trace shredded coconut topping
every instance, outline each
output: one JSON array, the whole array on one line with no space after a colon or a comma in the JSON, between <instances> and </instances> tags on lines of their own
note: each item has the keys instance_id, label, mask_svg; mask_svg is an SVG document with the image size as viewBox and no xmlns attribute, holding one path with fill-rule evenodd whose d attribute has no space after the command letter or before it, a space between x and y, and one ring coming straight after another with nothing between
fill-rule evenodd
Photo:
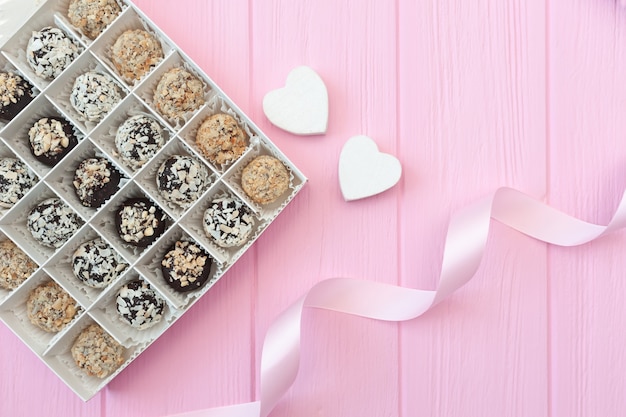
<instances>
[{"instance_id":1,"label":"shredded coconut topping","mask_svg":"<svg viewBox=\"0 0 626 417\"><path fill-rule=\"evenodd\" d=\"M47 26L39 31L33 32L26 49L27 60L36 75L45 79L55 79L79 54L79 47L77 43L66 35L61 29Z\"/></svg>"},{"instance_id":2,"label":"shredded coconut topping","mask_svg":"<svg viewBox=\"0 0 626 417\"><path fill-rule=\"evenodd\" d=\"M210 205L205 211L203 219L203 226L205 233L215 241L220 247L229 247L238 246L244 243L250 237L255 221L250 209L240 200L232 197L221 197L213 200Z\"/></svg>"},{"instance_id":3,"label":"shredded coconut topping","mask_svg":"<svg viewBox=\"0 0 626 417\"><path fill-rule=\"evenodd\" d=\"M186 208L199 198L208 182L208 178L209 174L207 168L200 162L190 156L182 155L173 155L166 160L160 167L157 173L157 187L161 195L167 200Z\"/></svg>"},{"instance_id":4,"label":"shredded coconut topping","mask_svg":"<svg viewBox=\"0 0 626 417\"><path fill-rule=\"evenodd\" d=\"M70 95L70 102L73 107L86 121L99 122L106 114L110 112L121 99L121 96L117 84L110 75L92 71L77 76Z\"/></svg>"}]
</instances>

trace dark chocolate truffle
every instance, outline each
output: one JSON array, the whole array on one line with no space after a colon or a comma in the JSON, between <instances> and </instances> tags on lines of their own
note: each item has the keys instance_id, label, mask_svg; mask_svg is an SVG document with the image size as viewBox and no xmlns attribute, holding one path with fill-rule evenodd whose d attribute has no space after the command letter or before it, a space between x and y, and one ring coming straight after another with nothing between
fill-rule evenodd
<instances>
[{"instance_id":1,"label":"dark chocolate truffle","mask_svg":"<svg viewBox=\"0 0 626 417\"><path fill-rule=\"evenodd\" d=\"M119 36L112 47L111 56L114 65L120 75L126 80L130 81L139 80L163 59L163 52L161 44L158 39L147 31L140 29L126 31Z\"/></svg>"},{"instance_id":2,"label":"dark chocolate truffle","mask_svg":"<svg viewBox=\"0 0 626 417\"><path fill-rule=\"evenodd\" d=\"M184 208L188 207L198 199L208 184L209 180L209 176L208 169L199 161L187 155L172 155L163 162L158 171L156 181L159 192L166 200L173 202Z\"/></svg>"},{"instance_id":3,"label":"dark chocolate truffle","mask_svg":"<svg viewBox=\"0 0 626 417\"><path fill-rule=\"evenodd\" d=\"M124 347L115 340L112 336L107 333L97 324L91 324L79 334L71 349L71 353L76 365L88 375L100 378L105 378L111 374L125 361L124 356L125 351Z\"/></svg>"},{"instance_id":4,"label":"dark chocolate truffle","mask_svg":"<svg viewBox=\"0 0 626 417\"><path fill-rule=\"evenodd\" d=\"M15 289L34 273L37 268L36 263L13 242L10 240L5 240L0 243L0 287L9 290Z\"/></svg>"},{"instance_id":5,"label":"dark chocolate truffle","mask_svg":"<svg viewBox=\"0 0 626 417\"><path fill-rule=\"evenodd\" d=\"M34 88L26 79L12 72L0 72L0 120L7 122L11 121L14 117L30 103L35 96Z\"/></svg>"},{"instance_id":6,"label":"dark chocolate truffle","mask_svg":"<svg viewBox=\"0 0 626 417\"><path fill-rule=\"evenodd\" d=\"M116 279L129 266L117 252L101 238L97 238L80 245L73 254L72 259L72 266L74 275L82 282L86 285L93 288L103 288Z\"/></svg>"},{"instance_id":7,"label":"dark chocolate truffle","mask_svg":"<svg viewBox=\"0 0 626 417\"><path fill-rule=\"evenodd\" d=\"M241 200L229 196L215 198L204 212L203 223L203 227L206 234L218 245L222 247L231 247L241 245L247 241L251 235L255 222L252 212Z\"/></svg>"},{"instance_id":8,"label":"dark chocolate truffle","mask_svg":"<svg viewBox=\"0 0 626 417\"><path fill-rule=\"evenodd\" d=\"M116 214L115 220L118 233L121 239L128 244L139 247L146 247L152 243L165 231L166 221L166 217L162 210L155 204L147 198L132 198L127 200L121 205Z\"/></svg>"},{"instance_id":9,"label":"dark chocolate truffle","mask_svg":"<svg viewBox=\"0 0 626 417\"><path fill-rule=\"evenodd\" d=\"M164 144L165 140L162 127L154 118L144 115L137 115L129 118L117 129L115 140L115 145L118 152L123 161L127 163L135 170L140 168L158 152Z\"/></svg>"},{"instance_id":10,"label":"dark chocolate truffle","mask_svg":"<svg viewBox=\"0 0 626 417\"><path fill-rule=\"evenodd\" d=\"M120 175L119 171L114 167L110 161L105 158L89 158L82 161L76 169L73 183L76 194L83 206L97 208L102 204L119 189Z\"/></svg>"},{"instance_id":11,"label":"dark chocolate truffle","mask_svg":"<svg viewBox=\"0 0 626 417\"><path fill-rule=\"evenodd\" d=\"M148 283L143 280L135 280L128 283L121 288L116 299L116 307L123 320L131 326L140 330L146 329L151 327L158 323L162 318L165 307L165 301L151 287Z\"/></svg>"},{"instance_id":12,"label":"dark chocolate truffle","mask_svg":"<svg viewBox=\"0 0 626 417\"><path fill-rule=\"evenodd\" d=\"M94 71L90 71L78 76L75 81L70 96L70 103L83 119L92 122L98 122L106 116L117 104L122 98L117 84L110 75Z\"/></svg>"},{"instance_id":13,"label":"dark chocolate truffle","mask_svg":"<svg viewBox=\"0 0 626 417\"><path fill-rule=\"evenodd\" d=\"M38 31L33 32L26 49L27 61L37 76L47 80L52 80L62 73L80 53L78 44L59 28L47 26Z\"/></svg>"},{"instance_id":14,"label":"dark chocolate truffle","mask_svg":"<svg viewBox=\"0 0 626 417\"><path fill-rule=\"evenodd\" d=\"M157 109L162 115L171 120L179 119L183 118L186 113L194 111L201 107L204 103L204 87L202 81L187 71L180 67L176 67L171 69L164 74L159 81L154 94L154 103Z\"/></svg>"},{"instance_id":15,"label":"dark chocolate truffle","mask_svg":"<svg viewBox=\"0 0 626 417\"><path fill-rule=\"evenodd\" d=\"M161 262L161 269L166 283L173 289L178 292L187 292L201 288L208 280L210 273L212 263L212 259L207 252L194 242L183 240L178 240L165 254Z\"/></svg>"},{"instance_id":16,"label":"dark chocolate truffle","mask_svg":"<svg viewBox=\"0 0 626 417\"><path fill-rule=\"evenodd\" d=\"M81 226L81 221L77 215L64 203L58 198L50 198L43 201L33 208L30 212L27 219L27 226L34 239L46 247L57 248L63 245Z\"/></svg>"},{"instance_id":17,"label":"dark chocolate truffle","mask_svg":"<svg viewBox=\"0 0 626 417\"><path fill-rule=\"evenodd\" d=\"M0 158L0 207L10 208L18 201L36 184L37 180L34 174L27 167L24 162L14 158Z\"/></svg>"},{"instance_id":18,"label":"dark chocolate truffle","mask_svg":"<svg viewBox=\"0 0 626 417\"><path fill-rule=\"evenodd\" d=\"M57 332L63 329L76 315L80 308L77 302L64 290L55 281L49 281L33 289L29 295L27 302L27 314L30 322L45 332Z\"/></svg>"},{"instance_id":19,"label":"dark chocolate truffle","mask_svg":"<svg viewBox=\"0 0 626 417\"><path fill-rule=\"evenodd\" d=\"M114 21L117 16L122 10L115 0L71 0L68 10L68 15L70 22L86 36L91 39L95 39L108 25Z\"/></svg>"},{"instance_id":20,"label":"dark chocolate truffle","mask_svg":"<svg viewBox=\"0 0 626 417\"><path fill-rule=\"evenodd\" d=\"M204 156L212 163L220 167L231 163L238 159L244 152L248 145L247 136L231 115L220 113L208 117L203 121L198 130L196 136L196 144Z\"/></svg>"},{"instance_id":21,"label":"dark chocolate truffle","mask_svg":"<svg viewBox=\"0 0 626 417\"><path fill-rule=\"evenodd\" d=\"M70 124L65 120L58 118L50 117L46 117L38 120L29 130L29 136L31 152L36 159L48 166L54 166L77 145L78 141Z\"/></svg>"}]
</instances>

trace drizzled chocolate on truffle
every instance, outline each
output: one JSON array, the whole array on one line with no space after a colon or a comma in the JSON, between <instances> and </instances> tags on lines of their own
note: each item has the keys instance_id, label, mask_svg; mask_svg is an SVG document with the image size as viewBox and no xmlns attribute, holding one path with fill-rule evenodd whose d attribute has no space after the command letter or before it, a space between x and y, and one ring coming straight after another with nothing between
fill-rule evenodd
<instances>
[{"instance_id":1,"label":"drizzled chocolate on truffle","mask_svg":"<svg viewBox=\"0 0 626 417\"><path fill-rule=\"evenodd\" d=\"M105 158L89 158L82 161L76 169L73 183L76 194L83 206L90 207L98 207L117 191L119 187L120 177L119 171Z\"/></svg>"},{"instance_id":2,"label":"drizzled chocolate on truffle","mask_svg":"<svg viewBox=\"0 0 626 417\"><path fill-rule=\"evenodd\" d=\"M36 177L27 167L22 161L14 158L0 158L0 207L10 208L26 194L36 183Z\"/></svg>"},{"instance_id":3,"label":"drizzled chocolate on truffle","mask_svg":"<svg viewBox=\"0 0 626 417\"><path fill-rule=\"evenodd\" d=\"M161 321L165 306L165 302L151 287L148 283L142 280L135 280L128 283L121 288L116 299L116 304L117 310L125 322L131 326L140 330L146 329L153 326Z\"/></svg>"},{"instance_id":4,"label":"drizzled chocolate on truffle","mask_svg":"<svg viewBox=\"0 0 626 417\"><path fill-rule=\"evenodd\" d=\"M79 229L81 222L78 216L65 204L58 198L50 198L43 201L33 208L29 214L27 220L27 226L34 239L46 247L57 248L61 246Z\"/></svg>"},{"instance_id":5,"label":"drizzled chocolate on truffle","mask_svg":"<svg viewBox=\"0 0 626 417\"><path fill-rule=\"evenodd\" d=\"M103 288L118 277L129 266L117 252L101 238L96 238L80 245L73 254L72 259L72 267L74 275L86 285L93 288Z\"/></svg>"},{"instance_id":6,"label":"drizzled chocolate on truffle","mask_svg":"<svg viewBox=\"0 0 626 417\"><path fill-rule=\"evenodd\" d=\"M77 43L66 35L61 29L47 26L43 28L39 31L33 32L26 49L27 61L37 76L49 80L56 78L79 55L79 47Z\"/></svg>"},{"instance_id":7,"label":"drizzled chocolate on truffle","mask_svg":"<svg viewBox=\"0 0 626 417\"><path fill-rule=\"evenodd\" d=\"M128 244L140 247L146 247L156 240L165 231L165 225L166 217L162 210L153 203L148 198L131 198L123 203L117 212L115 220L118 233L121 239Z\"/></svg>"},{"instance_id":8,"label":"drizzled chocolate on truffle","mask_svg":"<svg viewBox=\"0 0 626 417\"><path fill-rule=\"evenodd\" d=\"M202 163L191 157L186 155L172 155L165 161L161 165L157 173L157 187L161 195L167 200L186 208L199 198L208 183L208 170Z\"/></svg>"},{"instance_id":9,"label":"drizzled chocolate on truffle","mask_svg":"<svg viewBox=\"0 0 626 417\"><path fill-rule=\"evenodd\" d=\"M161 263L161 268L165 281L170 287L179 292L185 292L195 290L201 288L208 280L212 263L212 259L205 250L195 243L187 240L179 240L172 246L164 256Z\"/></svg>"},{"instance_id":10,"label":"drizzled chocolate on truffle","mask_svg":"<svg viewBox=\"0 0 626 417\"><path fill-rule=\"evenodd\" d=\"M29 139L31 152L36 159L48 166L54 166L68 153L76 146L78 142L71 126L68 122L62 119L53 117L45 117L38 120L29 130Z\"/></svg>"},{"instance_id":11,"label":"drizzled chocolate on truffle","mask_svg":"<svg viewBox=\"0 0 626 417\"><path fill-rule=\"evenodd\" d=\"M32 101L35 95L33 87L30 83L20 76L12 72L0 72L0 119L7 122L11 120Z\"/></svg>"},{"instance_id":12,"label":"drizzled chocolate on truffle","mask_svg":"<svg viewBox=\"0 0 626 417\"><path fill-rule=\"evenodd\" d=\"M141 168L147 161L153 157L164 144L165 140L162 127L154 118L144 115L137 115L129 118L117 129L115 140L115 146L121 158L135 170Z\"/></svg>"},{"instance_id":13,"label":"drizzled chocolate on truffle","mask_svg":"<svg viewBox=\"0 0 626 417\"><path fill-rule=\"evenodd\" d=\"M203 219L203 227L206 234L217 244L222 247L229 247L238 246L246 242L250 236L255 222L251 211L241 200L231 197L220 197L213 200L210 205L205 211Z\"/></svg>"}]
</instances>

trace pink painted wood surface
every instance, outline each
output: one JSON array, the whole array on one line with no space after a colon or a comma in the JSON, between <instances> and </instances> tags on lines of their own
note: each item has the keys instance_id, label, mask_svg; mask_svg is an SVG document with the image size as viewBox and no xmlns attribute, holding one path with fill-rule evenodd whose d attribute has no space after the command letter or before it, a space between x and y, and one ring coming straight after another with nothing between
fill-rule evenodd
<instances>
[{"instance_id":1,"label":"pink painted wood surface","mask_svg":"<svg viewBox=\"0 0 626 417\"><path fill-rule=\"evenodd\" d=\"M626 72L626 12L612 0L499 0L353 1L138 0L137 4L233 98L311 180L305 189L227 276L99 395L83 404L4 326L0 326L0 416L158 416L256 399L259 389L258 371L263 335L276 316L316 282L334 276L350 276L416 288L434 289L439 272L446 228L452 213L501 186L513 186L579 217L606 224L625 186L626 84L620 80ZM625 232L580 248L551 248L493 222L486 255L473 282L418 320L397 325L314 310L305 313L301 370L295 384L271 416L589 416L626 414L624 338L619 330L626 313L623 305ZM281 87L289 70L305 63L320 73L330 91L329 133L318 137L296 137L274 128L261 113L261 99L268 90ZM370 199L345 204L339 191L336 167L341 146L351 135L366 134L376 140L381 150L398 156L405 172L397 187Z\"/></svg>"}]
</instances>

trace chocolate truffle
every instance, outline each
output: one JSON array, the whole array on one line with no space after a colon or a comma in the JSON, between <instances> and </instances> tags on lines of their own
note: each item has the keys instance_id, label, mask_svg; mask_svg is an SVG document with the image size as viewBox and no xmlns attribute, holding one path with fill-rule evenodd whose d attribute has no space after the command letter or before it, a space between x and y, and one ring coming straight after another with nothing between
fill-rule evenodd
<instances>
[{"instance_id":1,"label":"chocolate truffle","mask_svg":"<svg viewBox=\"0 0 626 417\"><path fill-rule=\"evenodd\" d=\"M114 80L110 75L94 71L90 71L78 76L75 81L70 96L70 103L83 119L92 122L98 122L106 116L117 104L122 99L118 86Z\"/></svg>"},{"instance_id":2,"label":"chocolate truffle","mask_svg":"<svg viewBox=\"0 0 626 417\"><path fill-rule=\"evenodd\" d=\"M105 378L114 372L125 361L124 357L125 349L111 336L107 333L97 324L92 324L82 331L75 341L71 349L71 353L76 365L88 375L100 378Z\"/></svg>"},{"instance_id":3,"label":"chocolate truffle","mask_svg":"<svg viewBox=\"0 0 626 417\"><path fill-rule=\"evenodd\" d=\"M58 248L64 244L81 226L81 221L77 215L64 203L58 198L50 198L43 201L33 208L30 212L27 219L27 226L34 239L45 246L53 248Z\"/></svg>"},{"instance_id":4,"label":"chocolate truffle","mask_svg":"<svg viewBox=\"0 0 626 417\"><path fill-rule=\"evenodd\" d=\"M95 39L110 23L114 21L117 16L122 10L115 0L71 0L68 10L68 15L70 22L86 36L91 39Z\"/></svg>"},{"instance_id":5,"label":"chocolate truffle","mask_svg":"<svg viewBox=\"0 0 626 417\"><path fill-rule=\"evenodd\" d=\"M167 118L173 120L183 118L186 113L194 111L201 107L204 103L204 87L202 81L187 71L180 67L176 67L169 70L163 75L157 85L154 95L154 103L158 111Z\"/></svg>"},{"instance_id":6,"label":"chocolate truffle","mask_svg":"<svg viewBox=\"0 0 626 417\"><path fill-rule=\"evenodd\" d=\"M45 117L38 120L29 130L29 139L31 152L36 159L48 166L54 166L77 145L78 141L74 133L72 126L65 120L59 118L49 117Z\"/></svg>"},{"instance_id":7,"label":"chocolate truffle","mask_svg":"<svg viewBox=\"0 0 626 417\"><path fill-rule=\"evenodd\" d=\"M269 204L277 200L289 187L289 174L286 168L277 158L266 155L256 157L242 170L241 184L244 191L254 202L264 205Z\"/></svg>"},{"instance_id":8,"label":"chocolate truffle","mask_svg":"<svg viewBox=\"0 0 626 417\"><path fill-rule=\"evenodd\" d=\"M43 330L47 332L57 332L63 329L76 315L80 308L74 299L54 281L49 281L33 289L29 295L27 302L27 315L31 323Z\"/></svg>"},{"instance_id":9,"label":"chocolate truffle","mask_svg":"<svg viewBox=\"0 0 626 417\"><path fill-rule=\"evenodd\" d=\"M123 273L129 265L124 260L114 249L101 238L96 238L80 245L72 255L72 267L74 275L82 282L86 285L93 288L103 288Z\"/></svg>"},{"instance_id":10,"label":"chocolate truffle","mask_svg":"<svg viewBox=\"0 0 626 417\"><path fill-rule=\"evenodd\" d=\"M22 161L14 158L5 157L0 159L0 207L9 208L13 206L18 201L36 184L37 180L35 176Z\"/></svg>"},{"instance_id":11,"label":"chocolate truffle","mask_svg":"<svg viewBox=\"0 0 626 417\"><path fill-rule=\"evenodd\" d=\"M37 76L47 80L52 80L61 74L65 68L69 66L73 60L77 58L80 52L78 44L59 28L47 26L38 31L33 32L26 49L27 62L33 70Z\"/></svg>"},{"instance_id":12,"label":"chocolate truffle","mask_svg":"<svg viewBox=\"0 0 626 417\"><path fill-rule=\"evenodd\" d=\"M76 194L83 206L97 208L102 204L119 189L120 175L119 171L105 158L101 157L99 158L88 158L82 161L76 169L73 183Z\"/></svg>"},{"instance_id":13,"label":"chocolate truffle","mask_svg":"<svg viewBox=\"0 0 626 417\"><path fill-rule=\"evenodd\" d=\"M148 283L142 280L135 280L128 283L121 288L116 299L116 307L123 320L133 327L142 330L152 327L162 319L163 313L165 306L165 302L151 287Z\"/></svg>"},{"instance_id":14,"label":"chocolate truffle","mask_svg":"<svg viewBox=\"0 0 626 417\"><path fill-rule=\"evenodd\" d=\"M203 223L203 227L206 234L218 245L222 247L230 247L242 245L248 240L252 232L255 222L254 217L250 209L239 199L228 196L215 198L204 212Z\"/></svg>"},{"instance_id":15,"label":"chocolate truffle","mask_svg":"<svg viewBox=\"0 0 626 417\"><path fill-rule=\"evenodd\" d=\"M211 162L219 166L223 166L231 163L238 159L244 152L248 145L247 136L239 126L234 118L227 114L220 113L208 117L203 121L196 134L196 144L204 156Z\"/></svg>"},{"instance_id":16,"label":"chocolate truffle","mask_svg":"<svg viewBox=\"0 0 626 417\"><path fill-rule=\"evenodd\" d=\"M199 161L187 155L172 155L162 163L157 173L156 183L160 194L167 200L177 204L184 208L188 207L199 198L209 181L209 176L208 169Z\"/></svg>"},{"instance_id":17,"label":"chocolate truffle","mask_svg":"<svg viewBox=\"0 0 626 417\"><path fill-rule=\"evenodd\" d=\"M123 161L127 163L135 170L140 168L158 152L164 144L165 140L162 127L154 118L144 115L137 115L129 118L117 129L115 140L115 145L118 152Z\"/></svg>"},{"instance_id":18,"label":"chocolate truffle","mask_svg":"<svg viewBox=\"0 0 626 417\"><path fill-rule=\"evenodd\" d=\"M161 61L164 55L161 44L154 36L145 30L136 29L126 31L119 36L112 47L111 55L112 61L119 74L127 81L139 80Z\"/></svg>"},{"instance_id":19,"label":"chocolate truffle","mask_svg":"<svg viewBox=\"0 0 626 417\"><path fill-rule=\"evenodd\" d=\"M161 262L161 269L166 283L173 289L178 292L187 292L201 288L207 281L209 277L212 263L212 259L207 252L194 242L183 240L179 240L166 252Z\"/></svg>"},{"instance_id":20,"label":"chocolate truffle","mask_svg":"<svg viewBox=\"0 0 626 417\"><path fill-rule=\"evenodd\" d=\"M34 261L20 249L19 249L15 243L9 240L5 240L0 243L0 287L9 290L15 289L34 273L37 267Z\"/></svg>"},{"instance_id":21,"label":"chocolate truffle","mask_svg":"<svg viewBox=\"0 0 626 417\"><path fill-rule=\"evenodd\" d=\"M118 233L120 237L124 242L137 247L146 247L152 243L165 231L166 221L166 217L161 209L147 198L132 198L127 200L121 205L116 214L115 220Z\"/></svg>"},{"instance_id":22,"label":"chocolate truffle","mask_svg":"<svg viewBox=\"0 0 626 417\"><path fill-rule=\"evenodd\" d=\"M26 79L12 72L0 72L0 120L7 122L11 121L14 117L30 103L35 96L34 88Z\"/></svg>"}]
</instances>

